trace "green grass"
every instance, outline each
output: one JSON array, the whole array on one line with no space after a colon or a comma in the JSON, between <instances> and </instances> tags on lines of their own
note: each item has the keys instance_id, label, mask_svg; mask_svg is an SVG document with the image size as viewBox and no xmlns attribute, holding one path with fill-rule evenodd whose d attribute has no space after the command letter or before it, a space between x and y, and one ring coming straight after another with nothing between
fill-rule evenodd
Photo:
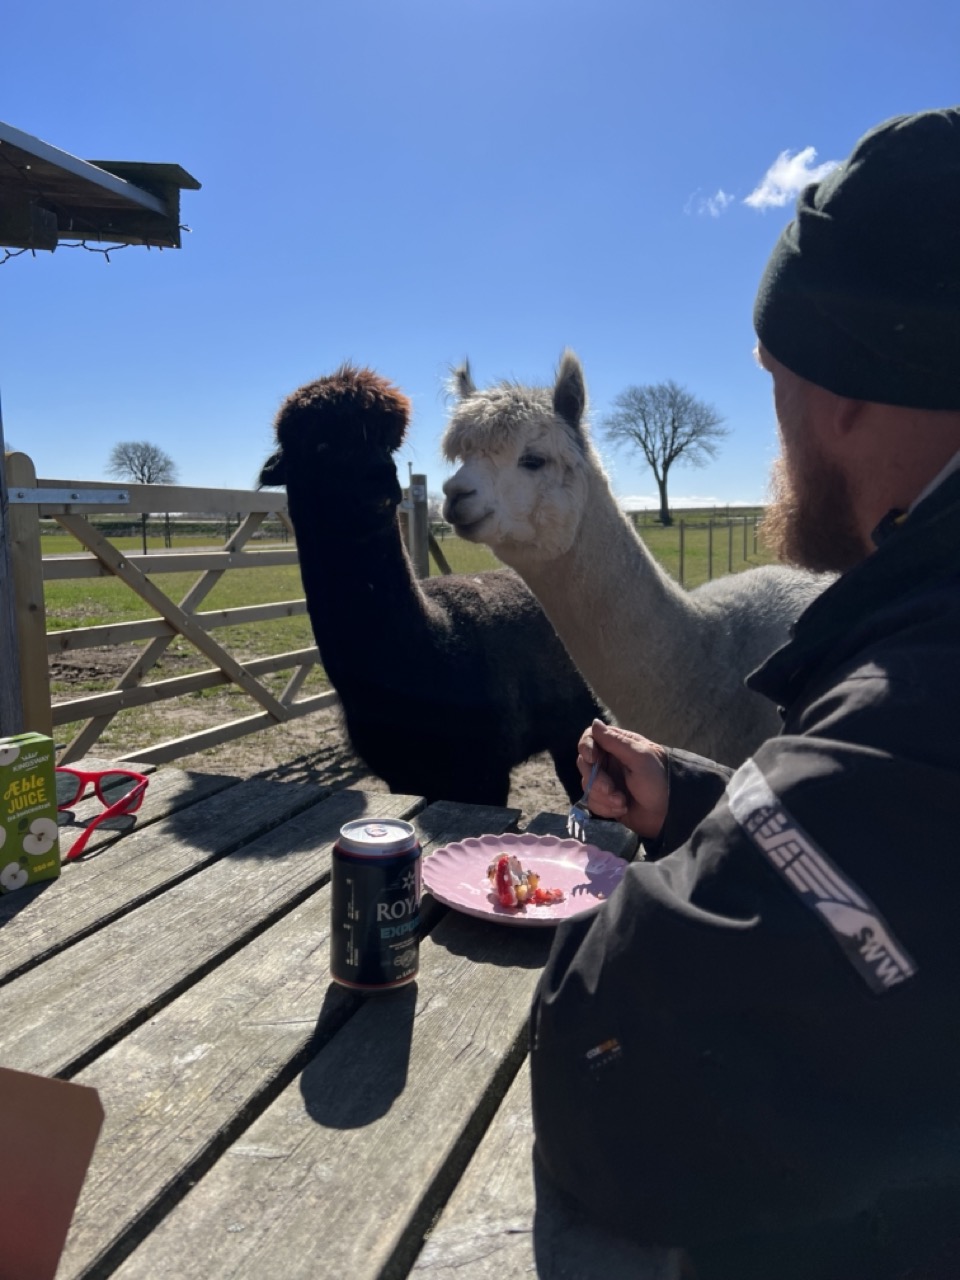
<instances>
[{"instance_id":1,"label":"green grass","mask_svg":"<svg viewBox=\"0 0 960 1280\"><path fill-rule=\"evenodd\" d=\"M117 578L53 580L46 585L47 624L49 631L140 619L151 616L148 606ZM200 610L215 610L303 597L299 568L295 566L227 570L200 606ZM684 586L694 586L711 576L708 557L709 533L707 522L697 513L679 514L673 526L646 525L640 531L653 556L676 578L679 574L681 519L684 539ZM218 629L215 634L227 648L239 647L248 656L262 656L282 649L303 647L313 642L308 618L302 617L261 624ZM748 524L746 542L742 524L733 525L732 537L725 524L716 523L713 532L712 577L772 561L761 543L755 549L752 526ZM454 573L465 574L500 567L500 563L488 548L448 534L439 544ZM183 597L198 578L198 571L156 575L156 583L175 601ZM432 576L441 572L431 557L430 568Z\"/></svg>"},{"instance_id":2,"label":"green grass","mask_svg":"<svg viewBox=\"0 0 960 1280\"><path fill-rule=\"evenodd\" d=\"M228 686L184 695L161 706L129 709L115 716L94 750L102 755L115 755L165 739L255 713L260 708L236 687ZM115 578L49 581L45 587L48 631L152 618L150 607ZM654 556L672 576L678 577L681 520L684 540L684 585L692 587L711 577L708 558L710 512L677 512L674 525L665 529L651 519L639 519L639 531ZM297 565L255 569L227 570L198 609L205 611L302 598L303 588ZM314 645L308 616L215 629L211 635L240 662ZM52 673L51 691L54 701L114 687L119 672L135 651L129 646L125 658L110 649L80 651L68 656L70 669ZM729 535L725 518L718 515L713 528L712 577L739 571L773 559L760 544L755 550L752 520L747 525L746 554L742 519ZM488 548L448 534L439 543L454 573L470 574L502 566ZM149 671L148 682L210 668L211 662L185 640L174 639L158 664ZM156 584L176 602L188 592L201 572L155 574ZM80 549L71 537L45 536L43 553L56 555ZM309 676L298 696L303 697L329 688L321 667ZM280 694L291 671L261 677L273 694ZM112 540L121 551L141 551L139 537ZM58 726L57 742L67 742L80 725ZM177 540L182 545L197 546L195 536ZM162 539L151 540L151 550L163 551ZM431 556L431 575L440 573Z\"/></svg>"},{"instance_id":3,"label":"green grass","mask_svg":"<svg viewBox=\"0 0 960 1280\"><path fill-rule=\"evenodd\" d=\"M118 579L110 578L56 580L47 583L45 591L48 630L68 627L101 625L113 622L140 619L152 616L151 610L135 593ZM198 608L203 611L303 598L303 590L298 565L227 570ZM185 573L157 574L153 580L166 594L176 601L184 597L200 575L198 570ZM300 625L301 619L284 620ZM233 628L224 628L221 634L228 634Z\"/></svg>"},{"instance_id":4,"label":"green grass","mask_svg":"<svg viewBox=\"0 0 960 1280\"><path fill-rule=\"evenodd\" d=\"M674 511L674 525L665 527L656 522L651 511L638 520L638 532L654 557L675 579L680 580L680 543L682 522L684 551L683 585L692 588L714 577L773 562L775 558L759 541L754 546L753 523L761 508L736 509L731 526L725 513L713 519L712 560L710 554L710 531L711 511L696 509ZM444 555L455 573L469 573L499 567L499 562L489 549L481 545L465 542L455 535L449 533L439 541ZM440 573L431 556L431 575ZM744 515L747 519L746 547L744 547Z\"/></svg>"},{"instance_id":5,"label":"green grass","mask_svg":"<svg viewBox=\"0 0 960 1280\"><path fill-rule=\"evenodd\" d=\"M220 549L225 541L223 526L218 531L205 535L194 534L172 535L169 548L161 533L149 534L147 540L147 553L161 553L168 550L180 550L204 548ZM58 556L75 554L87 550L82 544L64 529L57 532L41 532L41 551L44 556ZM141 536L137 535L108 536L113 546L127 554L143 554L143 542ZM278 537L265 537L251 540L246 544L246 550L286 544Z\"/></svg>"}]
</instances>

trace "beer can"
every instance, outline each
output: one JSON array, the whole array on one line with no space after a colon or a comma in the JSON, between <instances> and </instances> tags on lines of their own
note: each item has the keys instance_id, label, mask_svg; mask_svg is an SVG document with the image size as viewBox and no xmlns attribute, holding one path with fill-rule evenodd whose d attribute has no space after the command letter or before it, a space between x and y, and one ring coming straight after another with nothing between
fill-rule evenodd
<instances>
[{"instance_id":1,"label":"beer can","mask_svg":"<svg viewBox=\"0 0 960 1280\"><path fill-rule=\"evenodd\" d=\"M355 820L344 825L332 852L331 977L341 985L362 990L381 990L399 986L414 980L418 971L421 882L421 848L413 825L396 818Z\"/></svg>"}]
</instances>

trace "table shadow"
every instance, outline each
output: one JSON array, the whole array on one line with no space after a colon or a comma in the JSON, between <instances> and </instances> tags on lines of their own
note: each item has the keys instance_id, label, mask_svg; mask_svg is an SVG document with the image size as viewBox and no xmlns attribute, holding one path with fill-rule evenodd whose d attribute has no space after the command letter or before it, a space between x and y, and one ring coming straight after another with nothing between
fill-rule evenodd
<instances>
[{"instance_id":1,"label":"table shadow","mask_svg":"<svg viewBox=\"0 0 960 1280\"><path fill-rule=\"evenodd\" d=\"M173 839L201 852L209 852L214 858L233 857L266 860L294 855L315 856L319 843L334 840L342 823L364 817L370 806L366 794L348 789L334 791L304 780L281 780L263 775L237 780L217 792L204 793L203 778L223 775L192 775L200 780L195 791L187 787L174 809L162 815L163 828ZM312 839L308 830L315 815L318 824L330 821L321 805L336 798L337 820L321 840ZM228 838L223 834L225 826L233 833Z\"/></svg>"},{"instance_id":2,"label":"table shadow","mask_svg":"<svg viewBox=\"0 0 960 1280\"><path fill-rule=\"evenodd\" d=\"M430 931L431 942L458 956L464 957L475 963L510 967L543 969L557 930L551 927L523 927L499 923L495 918L485 919L471 916L446 908L445 913Z\"/></svg>"},{"instance_id":3,"label":"table shadow","mask_svg":"<svg viewBox=\"0 0 960 1280\"><path fill-rule=\"evenodd\" d=\"M303 1070L300 1079L300 1090L307 1113L317 1124L336 1129L362 1128L385 1115L406 1087L418 990L415 981L403 987L371 995L356 996L333 983L328 989L317 1026L343 1016L338 1011L354 1003L357 1010Z\"/></svg>"},{"instance_id":4,"label":"table shadow","mask_svg":"<svg viewBox=\"0 0 960 1280\"><path fill-rule=\"evenodd\" d=\"M44 893L50 891L57 883L57 878L38 882L17 890L0 894L0 929L33 903Z\"/></svg>"}]
</instances>

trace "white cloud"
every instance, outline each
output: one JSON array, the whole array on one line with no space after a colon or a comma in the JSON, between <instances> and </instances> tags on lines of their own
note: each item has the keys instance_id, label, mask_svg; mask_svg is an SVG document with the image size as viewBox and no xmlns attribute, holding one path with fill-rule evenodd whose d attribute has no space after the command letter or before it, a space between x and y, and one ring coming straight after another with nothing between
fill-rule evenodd
<instances>
[{"instance_id":1,"label":"white cloud","mask_svg":"<svg viewBox=\"0 0 960 1280\"><path fill-rule=\"evenodd\" d=\"M734 200L734 196L719 188L713 196L701 196L698 190L690 196L684 207L684 212L689 215L694 212L701 216L708 215L715 218L719 217Z\"/></svg>"},{"instance_id":2,"label":"white cloud","mask_svg":"<svg viewBox=\"0 0 960 1280\"><path fill-rule=\"evenodd\" d=\"M716 219L734 200L734 196L719 189L714 195L701 200L698 212L708 214Z\"/></svg>"},{"instance_id":3,"label":"white cloud","mask_svg":"<svg viewBox=\"0 0 960 1280\"><path fill-rule=\"evenodd\" d=\"M762 210L772 207L781 207L794 199L807 184L821 180L842 162L828 161L819 165L814 164L818 152L811 145L793 155L788 151L781 152L765 174L758 186L744 199L744 203L756 209Z\"/></svg>"}]
</instances>

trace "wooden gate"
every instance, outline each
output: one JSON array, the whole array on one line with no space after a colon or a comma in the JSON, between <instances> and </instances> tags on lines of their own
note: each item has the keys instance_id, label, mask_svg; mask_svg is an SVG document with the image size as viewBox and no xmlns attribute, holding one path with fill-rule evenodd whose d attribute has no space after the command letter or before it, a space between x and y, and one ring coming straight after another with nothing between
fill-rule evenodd
<instances>
[{"instance_id":1,"label":"wooden gate","mask_svg":"<svg viewBox=\"0 0 960 1280\"><path fill-rule=\"evenodd\" d=\"M124 758L160 764L309 713L338 701L333 691L298 699L304 680L320 658L315 646L245 662L238 661L210 633L220 627L293 616L307 612L303 599L202 613L198 607L227 570L297 564L295 546L253 550L246 546L269 514L278 517L292 534L284 493L137 485L124 486L37 478L29 457L16 453L6 456L7 541L12 569L23 727L52 735L58 725L84 722L58 756L61 764L87 755L117 712L228 683L241 688L259 709L252 715L126 754ZM241 522L218 549L130 555L121 551L90 522L90 515L117 511L133 514L173 511L190 514L237 512ZM155 616L141 620L47 632L43 585L46 581L114 576L146 603ZM48 656L64 651L145 641L149 641L109 692L50 702ZM213 665L204 671L148 683L145 679L177 636L183 637ZM40 539L40 517L51 517L87 550L84 554L43 557ZM195 570L200 573L185 596L177 602L152 581L158 575ZM277 697L259 677L284 669L293 672ZM9 680L10 672L0 672L0 680Z\"/></svg>"}]
</instances>

